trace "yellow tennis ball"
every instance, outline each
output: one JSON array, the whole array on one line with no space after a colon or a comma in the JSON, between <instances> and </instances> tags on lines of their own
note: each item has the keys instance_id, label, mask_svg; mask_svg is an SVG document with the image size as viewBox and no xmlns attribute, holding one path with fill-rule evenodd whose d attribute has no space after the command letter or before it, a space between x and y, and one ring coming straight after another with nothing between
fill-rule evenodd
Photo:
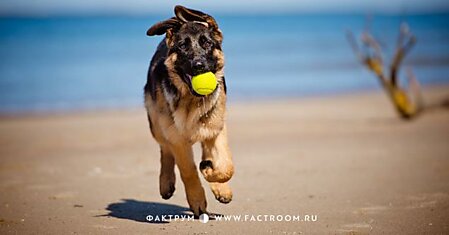
<instances>
[{"instance_id":1,"label":"yellow tennis ball","mask_svg":"<svg viewBox=\"0 0 449 235\"><path fill-rule=\"evenodd\" d=\"M195 92L201 95L208 95L210 94L216 89L217 85L217 80L215 76L212 72L207 72L193 77L191 81L193 89Z\"/></svg>"}]
</instances>

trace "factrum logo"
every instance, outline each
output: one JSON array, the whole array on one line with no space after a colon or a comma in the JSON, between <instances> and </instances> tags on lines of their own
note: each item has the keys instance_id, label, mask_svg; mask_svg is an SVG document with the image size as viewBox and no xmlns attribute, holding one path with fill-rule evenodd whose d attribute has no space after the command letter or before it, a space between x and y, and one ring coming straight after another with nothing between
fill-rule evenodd
<instances>
[{"instance_id":1,"label":"factrum logo","mask_svg":"<svg viewBox=\"0 0 449 235\"><path fill-rule=\"evenodd\" d=\"M199 217L199 221L202 223L207 223L209 221L209 217L208 214L201 214Z\"/></svg>"}]
</instances>

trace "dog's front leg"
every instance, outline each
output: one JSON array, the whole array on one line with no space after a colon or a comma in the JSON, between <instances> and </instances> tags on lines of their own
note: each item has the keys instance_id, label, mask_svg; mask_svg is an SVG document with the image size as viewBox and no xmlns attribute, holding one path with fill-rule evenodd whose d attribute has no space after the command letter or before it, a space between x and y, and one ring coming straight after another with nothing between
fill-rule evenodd
<instances>
[{"instance_id":1,"label":"dog's front leg","mask_svg":"<svg viewBox=\"0 0 449 235\"><path fill-rule=\"evenodd\" d=\"M232 161L231 153L228 146L227 134L226 125L225 125L220 133L214 138L209 139L205 140L201 143L203 152L202 159L200 166L200 170L205 178L208 182L223 183L228 181L232 176L234 172L234 169Z\"/></svg>"},{"instance_id":2,"label":"dog's front leg","mask_svg":"<svg viewBox=\"0 0 449 235\"><path fill-rule=\"evenodd\" d=\"M187 143L179 143L171 146L171 151L174 155L176 164L180 172L181 177L185 187L186 195L189 205L195 216L198 216L202 214L207 212L206 210L207 204L204 190L201 184L196 168L193 157L193 153L191 145Z\"/></svg>"},{"instance_id":3,"label":"dog's front leg","mask_svg":"<svg viewBox=\"0 0 449 235\"><path fill-rule=\"evenodd\" d=\"M161 160L160 183L160 195L161 195L163 199L169 199L173 194L175 190L175 181L176 179L174 169L175 165L175 161L174 157L169 148L165 145L161 145Z\"/></svg>"}]
</instances>

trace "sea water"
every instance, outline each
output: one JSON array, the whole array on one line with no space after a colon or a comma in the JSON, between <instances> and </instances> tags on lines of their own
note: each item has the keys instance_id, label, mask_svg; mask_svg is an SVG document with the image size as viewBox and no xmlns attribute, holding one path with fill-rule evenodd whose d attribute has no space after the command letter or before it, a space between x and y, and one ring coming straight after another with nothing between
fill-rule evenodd
<instances>
[{"instance_id":1,"label":"sea water","mask_svg":"<svg viewBox=\"0 0 449 235\"><path fill-rule=\"evenodd\" d=\"M133 107L143 107L143 87L146 81L148 65L158 43L163 37L146 37L146 30L153 24L170 16L151 16L135 17L61 17L39 18L0 18L0 113L34 112ZM226 58L225 72L230 102L260 99L273 99L291 97L315 96L364 90L380 89L378 79L357 61L346 39L345 30L351 30L358 35L367 25L365 15L298 14L294 15L259 15L243 16L233 15L215 16L224 34L223 48ZM406 20L418 42L405 59L401 75L405 79L405 67L411 67L419 81L424 84L434 84L449 83L449 14L424 15L383 15L371 17L369 26L382 45L387 65L394 51L400 23Z\"/></svg>"}]
</instances>

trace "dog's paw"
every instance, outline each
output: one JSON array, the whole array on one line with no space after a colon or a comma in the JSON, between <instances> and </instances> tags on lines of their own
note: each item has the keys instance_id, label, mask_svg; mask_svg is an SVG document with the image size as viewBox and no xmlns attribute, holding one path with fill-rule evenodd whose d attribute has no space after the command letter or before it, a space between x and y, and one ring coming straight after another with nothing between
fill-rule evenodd
<instances>
[{"instance_id":1,"label":"dog's paw","mask_svg":"<svg viewBox=\"0 0 449 235\"><path fill-rule=\"evenodd\" d=\"M175 177L173 176L169 177L165 177L161 176L160 181L160 194L163 199L167 200L172 197L175 191Z\"/></svg>"},{"instance_id":2,"label":"dog's paw","mask_svg":"<svg viewBox=\"0 0 449 235\"><path fill-rule=\"evenodd\" d=\"M201 171L208 169L213 170L213 164L211 160L203 160L202 162L201 160L199 167Z\"/></svg>"},{"instance_id":3,"label":"dog's paw","mask_svg":"<svg viewBox=\"0 0 449 235\"><path fill-rule=\"evenodd\" d=\"M166 186L160 188L160 194L162 198L166 200L170 199L173 195L175 190L175 186L174 183L169 183L171 184L165 185Z\"/></svg>"},{"instance_id":4,"label":"dog's paw","mask_svg":"<svg viewBox=\"0 0 449 235\"><path fill-rule=\"evenodd\" d=\"M205 214L209 215L207 214L210 214L204 209L199 208L196 210L195 210L191 208L191 209L194 214L194 218L196 219L200 219L200 215Z\"/></svg>"},{"instance_id":5,"label":"dog's paw","mask_svg":"<svg viewBox=\"0 0 449 235\"><path fill-rule=\"evenodd\" d=\"M234 170L232 165L225 167L219 168L221 167L214 166L213 162L210 160L202 160L199 166L200 170L200 171L204 177L208 182L217 182L222 183L226 182L230 180L233 174Z\"/></svg>"},{"instance_id":6,"label":"dog's paw","mask_svg":"<svg viewBox=\"0 0 449 235\"><path fill-rule=\"evenodd\" d=\"M216 199L217 200L222 203L226 204L232 201L233 194L231 189L227 183L210 183L210 186L213 193Z\"/></svg>"},{"instance_id":7,"label":"dog's paw","mask_svg":"<svg viewBox=\"0 0 449 235\"><path fill-rule=\"evenodd\" d=\"M196 198L192 199L188 198L189 206L195 217L199 217L202 214L207 213L207 203L205 198Z\"/></svg>"}]
</instances>

